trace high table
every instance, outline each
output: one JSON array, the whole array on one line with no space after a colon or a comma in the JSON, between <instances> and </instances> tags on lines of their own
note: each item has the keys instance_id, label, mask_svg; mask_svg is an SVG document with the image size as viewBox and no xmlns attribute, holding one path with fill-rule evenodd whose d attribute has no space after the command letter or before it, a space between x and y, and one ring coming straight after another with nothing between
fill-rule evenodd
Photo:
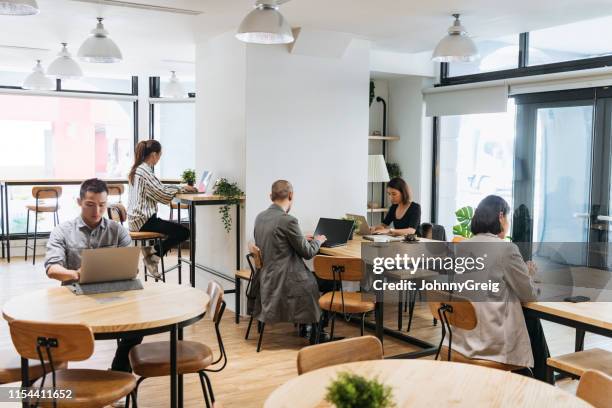
<instances>
[{"instance_id":1,"label":"high table","mask_svg":"<svg viewBox=\"0 0 612 408\"><path fill-rule=\"evenodd\" d=\"M297 408L332 407L325 400L326 387L336 378L339 372L350 372L370 379L374 378L392 388L393 399L397 407L451 407L456 408L501 407L532 408L591 407L588 403L567 392L543 382L524 376L500 370L480 366L449 362L425 360L376 360L370 361L337 365L312 371L292 379L273 391L264 404L265 408Z\"/></svg>"},{"instance_id":2,"label":"high table","mask_svg":"<svg viewBox=\"0 0 612 408\"><path fill-rule=\"evenodd\" d=\"M422 350L402 354L391 357L394 358L416 358L436 354L437 350L437 346L417 338L401 333L401 331L392 329L384 326L384 301L376 301L375 322L373 326L371 322L365 322L366 327L374 328L377 337L383 342L385 334L421 348ZM355 235L353 239L348 241L347 245L330 248L321 247L319 252L324 255L342 257L361 258L361 254L362 244L372 242L364 240L361 236ZM419 238L419 242L438 242L436 241L423 238Z\"/></svg>"},{"instance_id":3,"label":"high table","mask_svg":"<svg viewBox=\"0 0 612 408\"><path fill-rule=\"evenodd\" d=\"M0 180L0 224L1 236L2 258L5 258L5 245L6 247L6 257L8 262L10 262L10 232L9 228L10 224L8 191L10 186L29 186L52 185L80 185L84 180L82 177L77 179L20 179ZM103 179L108 184L128 184L128 179ZM167 184L178 184L182 181L178 179L162 179L162 183Z\"/></svg>"},{"instance_id":4,"label":"high table","mask_svg":"<svg viewBox=\"0 0 612 408\"><path fill-rule=\"evenodd\" d=\"M75 295L66 287L54 287L36 291L17 296L5 303L2 312L6 321L26 320L50 323L81 323L90 326L97 340L116 339L125 335L149 335L164 332L170 332L171 391L171 401L170 406L174 408L183 406L183 386L182 375L177 375L177 341L183 339L183 327L193 324L204 316L210 299L205 292L191 287L169 284L144 283L144 290L139 290L82 296ZM28 359L22 359L22 372L28 373ZM27 376L23 381L24 386L30 385Z\"/></svg>"},{"instance_id":5,"label":"high table","mask_svg":"<svg viewBox=\"0 0 612 408\"><path fill-rule=\"evenodd\" d=\"M234 283L234 278L201 264L196 263L196 210L197 206L210 205L224 205L229 203L226 198L216 195L192 193L187 194L178 194L174 197L179 201L178 212L178 217L179 223L181 218L180 208L180 204L184 204L188 205L190 232L190 250L189 259L182 258L179 251L178 263L175 267L181 272L182 262L188 263L190 267L190 282L191 286L195 287L195 274L196 268L203 270L218 277ZM239 201L236 205L236 215L232 227L234 229L236 238L236 270L240 270L241 262L240 217L240 207L247 197L241 197ZM226 290L225 293L234 293L236 290ZM167 270L168 271L174 269L174 267Z\"/></svg>"}]
</instances>

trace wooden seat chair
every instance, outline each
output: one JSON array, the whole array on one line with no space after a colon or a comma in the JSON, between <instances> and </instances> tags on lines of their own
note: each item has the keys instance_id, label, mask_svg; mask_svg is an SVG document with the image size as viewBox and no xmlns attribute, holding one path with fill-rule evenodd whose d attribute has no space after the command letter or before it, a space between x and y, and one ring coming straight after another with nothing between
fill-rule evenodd
<instances>
[{"instance_id":1,"label":"wooden seat chair","mask_svg":"<svg viewBox=\"0 0 612 408\"><path fill-rule=\"evenodd\" d=\"M21 358L14 350L2 349L0 352L0 384L6 384L21 381L22 378L21 373ZM49 372L51 367L47 362L43 371L43 367L38 360L29 362L29 372L28 376L30 380L34 380L40 378L44 372ZM63 363L57 364L57 368L66 368L67 364Z\"/></svg>"},{"instance_id":2,"label":"wooden seat chair","mask_svg":"<svg viewBox=\"0 0 612 408\"><path fill-rule=\"evenodd\" d=\"M478 322L476 312L474 306L470 300L450 293L437 291L427 291L428 304L433 317L438 319L441 323L442 331L442 336L435 359L437 361L439 356L441 360L465 363L508 371L518 371L528 369L524 367L483 359L471 358L462 354L456 350L452 350L452 328L454 327L466 330L472 330L477 326ZM445 346L444 343L447 331L449 336L449 347Z\"/></svg>"},{"instance_id":3,"label":"wooden seat chair","mask_svg":"<svg viewBox=\"0 0 612 408\"><path fill-rule=\"evenodd\" d=\"M32 249L32 264L35 265L38 219L38 213L52 213L54 227L59 224L59 217L58 213L59 207L59 198L62 194L62 186L37 186L32 188L32 196L35 200L35 204L30 204L26 205L27 212L26 221L25 259L27 262L28 256L28 249ZM34 212L34 243L32 247L29 246L28 241L29 230L30 212ZM51 200L50 202L43 200Z\"/></svg>"},{"instance_id":4,"label":"wooden seat chair","mask_svg":"<svg viewBox=\"0 0 612 408\"><path fill-rule=\"evenodd\" d=\"M326 256L318 255L314 259L314 271L316 276L320 279L334 282L334 287L339 289L323 294L319 300L319 305L322 310L331 313L331 328L330 335L333 340L335 321L335 317L337 313L348 314L357 314L361 315L361 335L364 335L365 314L375 310L375 302L368 296L359 292L344 292L342 284L343 281L353 281L360 282L363 276L364 262L358 258ZM322 332L322 318L318 332Z\"/></svg>"},{"instance_id":5,"label":"wooden seat chair","mask_svg":"<svg viewBox=\"0 0 612 408\"><path fill-rule=\"evenodd\" d=\"M553 379L555 371L563 373L575 378L581 378L584 373L589 370L596 370L602 372L608 376L612 376L612 352L598 348L591 349L580 351L559 356L551 357L547 358L548 378Z\"/></svg>"},{"instance_id":6,"label":"wooden seat chair","mask_svg":"<svg viewBox=\"0 0 612 408\"><path fill-rule=\"evenodd\" d=\"M577 397L582 399L596 408L610 408L612 405L611 397L612 393L612 377L605 374L599 371L593 370L588 370L583 373L576 392Z\"/></svg>"},{"instance_id":7,"label":"wooden seat chair","mask_svg":"<svg viewBox=\"0 0 612 408\"><path fill-rule=\"evenodd\" d=\"M299 375L321 368L345 363L383 359L383 349L382 344L379 339L373 336L368 335L366 336L346 339L305 347L299 350L297 358L297 369Z\"/></svg>"},{"instance_id":8,"label":"wooden seat chair","mask_svg":"<svg viewBox=\"0 0 612 408\"><path fill-rule=\"evenodd\" d=\"M81 361L88 359L94 352L94 339L92 331L88 326L81 324L68 324L44 323L28 321L13 321L9 323L11 336L14 346L21 357L47 363L50 367L50 371L46 372L31 386L38 388L43 386L66 390L72 390L72 399L57 399L55 405L53 400L46 400L35 402L35 406L50 407L68 407L101 408L110 404L124 397L128 397L127 407L131 399L136 407L135 391L136 379L132 374L123 372L104 370L82 369L61 369L57 366L60 362Z\"/></svg>"},{"instance_id":9,"label":"wooden seat chair","mask_svg":"<svg viewBox=\"0 0 612 408\"><path fill-rule=\"evenodd\" d=\"M140 243L141 247L149 246L151 242L161 247L162 241L165 237L163 234L154 232L137 232L129 231L130 236L136 247ZM127 212L124 205L119 202L108 205L108 217L113 220L122 224L127 220ZM165 269L163 256L161 257L162 281L165 282ZM144 278L147 282L148 275L146 267L144 265ZM179 285L181 282L180 270L179 272ZM154 281L159 281L156 277Z\"/></svg>"},{"instance_id":10,"label":"wooden seat chair","mask_svg":"<svg viewBox=\"0 0 612 408\"><path fill-rule=\"evenodd\" d=\"M239 273L243 276L249 275L247 286L245 292L248 299L254 301L258 294L254 292L253 283L257 278L263 266L260 248L254 245L250 247L250 253L246 256L249 267L249 270L239 271ZM265 322L258 322L258 328L259 336L257 348L256 352L260 352L262 343L264 330L265 326ZM253 315L251 312L245 336L245 340L248 340L253 321Z\"/></svg>"},{"instance_id":11,"label":"wooden seat chair","mask_svg":"<svg viewBox=\"0 0 612 408\"><path fill-rule=\"evenodd\" d=\"M108 193L108 197L117 197L117 202L121 203L121 198L124 193L126 187L122 184L109 184L107 185Z\"/></svg>"},{"instance_id":12,"label":"wooden seat chair","mask_svg":"<svg viewBox=\"0 0 612 408\"><path fill-rule=\"evenodd\" d=\"M173 200L170 204L170 213L169 220L172 221L174 220L174 209L175 211L176 209L178 213L177 219L177 223L181 223L180 211L178 211L179 209L181 210L185 210L189 208L189 205L185 204L182 204L178 202Z\"/></svg>"},{"instance_id":13,"label":"wooden seat chair","mask_svg":"<svg viewBox=\"0 0 612 408\"><path fill-rule=\"evenodd\" d=\"M210 299L206 314L211 316L215 329L220 355L215 359L211 348L199 342L183 340L177 341L177 370L179 374L199 374L201 384L205 402L207 407L214 405L215 400L211 382L206 373L211 372L218 372L224 369L227 363L227 358L220 330L220 325L226 304L223 298L223 288L216 282L210 282L207 288L207 293ZM145 378L170 376L170 341L165 341L143 343L134 347L130 350L129 357L133 372L140 377L137 382L136 389ZM210 394L210 403L208 394Z\"/></svg>"}]
</instances>

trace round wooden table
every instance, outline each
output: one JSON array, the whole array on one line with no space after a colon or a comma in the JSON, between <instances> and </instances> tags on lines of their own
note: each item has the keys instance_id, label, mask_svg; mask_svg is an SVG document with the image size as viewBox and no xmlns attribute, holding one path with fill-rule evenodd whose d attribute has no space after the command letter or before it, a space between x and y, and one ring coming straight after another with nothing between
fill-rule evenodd
<instances>
[{"instance_id":1,"label":"round wooden table","mask_svg":"<svg viewBox=\"0 0 612 408\"><path fill-rule=\"evenodd\" d=\"M182 376L177 376L176 363L176 341L182 339L182 328L196 322L204 316L210 299L204 291L187 286L144 282L144 290L139 290L91 295L74 295L68 287L54 287L28 293L14 297L4 304L2 311L3 316L7 321L18 320L27 320L51 323L80 323L90 326L97 340L118 338L127 335L147 335L170 331L171 354L171 407L182 406ZM27 360L22 360L22 364L27 365Z\"/></svg>"},{"instance_id":2,"label":"round wooden table","mask_svg":"<svg viewBox=\"0 0 612 408\"><path fill-rule=\"evenodd\" d=\"M556 387L521 375L473 365L429 360L379 360L345 364L319 369L294 378L276 389L266 400L264 407L269 408L289 407L294 408L328 407L332 405L324 401L327 386L334 380L339 372L348 371L369 378L377 377L379 381L392 387L394 399L397 407L529 407L549 408L572 407L591 407L588 403Z\"/></svg>"}]
</instances>

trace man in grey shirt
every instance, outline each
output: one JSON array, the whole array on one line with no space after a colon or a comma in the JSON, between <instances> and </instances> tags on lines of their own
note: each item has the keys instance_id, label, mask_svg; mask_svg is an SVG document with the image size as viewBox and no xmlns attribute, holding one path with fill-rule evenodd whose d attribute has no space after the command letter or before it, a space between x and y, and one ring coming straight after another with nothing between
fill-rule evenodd
<instances>
[{"instance_id":1,"label":"man in grey shirt","mask_svg":"<svg viewBox=\"0 0 612 408\"><path fill-rule=\"evenodd\" d=\"M107 207L108 187L104 181L97 179L90 179L83 182L80 188L80 194L77 201L82 213L74 219L62 223L53 230L48 241L45 262L45 269L49 278L61 281L63 286L78 281L80 276L81 258L81 250L86 249L93 249L109 247L127 247L132 243L129 233L121 224L104 217ZM131 371L128 355L131 347L142 342L142 336L132 336L119 339L118 347L110 369L118 371Z\"/></svg>"}]
</instances>

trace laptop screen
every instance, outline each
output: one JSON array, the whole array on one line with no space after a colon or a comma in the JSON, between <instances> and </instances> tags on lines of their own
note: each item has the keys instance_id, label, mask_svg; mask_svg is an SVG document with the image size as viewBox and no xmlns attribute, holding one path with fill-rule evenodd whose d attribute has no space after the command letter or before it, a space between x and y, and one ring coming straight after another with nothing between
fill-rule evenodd
<instances>
[{"instance_id":1,"label":"laptop screen","mask_svg":"<svg viewBox=\"0 0 612 408\"><path fill-rule=\"evenodd\" d=\"M332 243L346 243L350 235L354 223L352 220L348 220L324 218L320 218L315 231L314 235L325 235L327 238L327 242Z\"/></svg>"}]
</instances>

